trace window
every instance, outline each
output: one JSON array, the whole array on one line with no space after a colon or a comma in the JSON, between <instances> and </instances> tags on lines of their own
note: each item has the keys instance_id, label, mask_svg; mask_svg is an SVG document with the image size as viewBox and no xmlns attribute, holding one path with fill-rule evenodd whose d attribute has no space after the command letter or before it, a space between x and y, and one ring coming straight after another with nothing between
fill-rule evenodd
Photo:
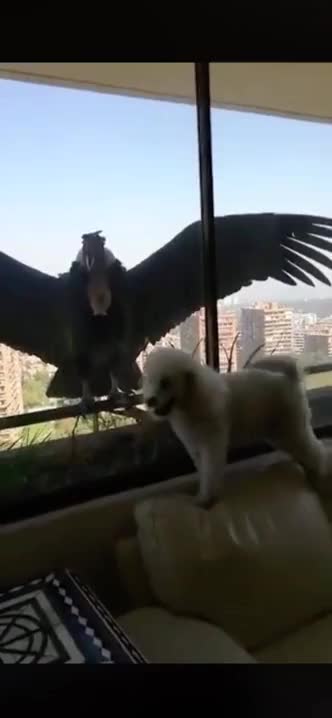
<instances>
[{"instance_id":1,"label":"window","mask_svg":"<svg viewBox=\"0 0 332 718\"><path fill-rule=\"evenodd\" d=\"M81 234L100 229L106 238L106 246L129 270L163 246L200 216L196 115L195 107L186 105L6 81L0 81L1 114L0 123L0 150L3 158L2 171L7 176L1 221L3 225L1 251L36 269L54 276L67 271L81 248ZM118 412L78 420L69 418L1 431L2 448L14 459L6 480L4 467L0 464L0 500L3 504L43 497L49 507L54 494L90 481L101 492L108 490L114 474L141 472L143 481L148 481L154 465L156 442L137 439L141 429L134 416ZM0 360L4 366L4 387L11 400L6 413L10 415L68 406L79 399L67 395L48 398L45 392L55 372L51 352L47 363L39 356L24 351L24 338L18 352L3 341L4 326L0 327ZM17 448L30 449L41 457L45 451L62 454L55 440L64 438L73 444L73 464L38 475L26 459L17 456ZM158 476L173 474L182 463L190 470L192 465L186 457L177 459L178 446L166 430L159 442L161 466ZM163 344L180 345L182 328L181 317L169 332L162 330L158 341ZM98 446L104 440L108 456L93 468L89 465L94 454L94 436L86 438L80 434L93 434L98 429ZM31 315L31 334L46 331L47 327ZM148 344L138 352L137 362L141 369L152 345ZM195 264L194 275L201 276L200 261L189 258ZM169 288L176 281L185 282L184 276L177 279L172 275L169 279ZM22 305L19 291L17 297L16 320ZM25 332L16 321L16 332L19 339ZM113 430L114 437L103 438L104 429ZM86 462L80 457L82 452L91 454ZM43 297L37 296L36 311ZM168 297L160 298L167 305Z\"/></svg>"},{"instance_id":2,"label":"window","mask_svg":"<svg viewBox=\"0 0 332 718\"><path fill-rule=\"evenodd\" d=\"M81 246L81 234L101 228L108 247L129 271L185 229L184 238L200 230L191 224L200 218L196 114L194 106L0 80L1 118L0 148L4 175L2 252L36 269L54 276L68 271ZM22 284L0 285L7 313L0 321L0 407L7 416L49 408L53 421L12 428L9 419L0 436L3 452L0 458L0 518L13 517L20 501L26 514L54 508L71 493L71 501L83 499L80 487L84 481L84 499L191 471L191 462L169 431L161 426L152 437L141 430L142 415L135 409L106 413L79 422L72 417L55 421L52 412L61 406L63 415L70 413L81 387L60 390L48 399L45 392L55 373L53 357L64 336L50 334L46 351L36 351L49 323L41 318L48 300L46 287L35 299L30 316L22 322ZM307 379L309 391L330 385L329 357L332 346L332 307L329 288L316 280L322 270L331 279L330 269L310 256L315 269L314 287L285 285L270 278L279 274L278 252L267 270L268 280L250 283L252 277L265 275L264 253L271 240L271 228L259 225L248 233L252 249L247 256L246 231L226 233L224 223L215 235L221 249L217 263L219 282L218 318L220 370L227 371L243 367L251 356L278 351L296 353L306 365L315 366ZM271 212L329 216L328 180L332 156L332 128L326 125L218 109L212 109L215 216ZM182 264L151 272L146 286L149 292L144 311L134 316L141 333L147 313L155 331L151 330L150 342L143 342L135 358L141 369L154 342L177 345L205 362L205 312L199 307L187 309L193 281L202 288L202 269L199 253L188 252ZM167 313L177 291L183 304L176 303L176 322ZM160 331L160 313L166 308L168 329ZM68 313L66 307L53 332L63 327ZM0 272L9 267L8 259L0 255ZM49 463L41 468L35 457L48 457ZM303 260L296 278L308 268ZM67 450L57 443L54 439L65 439ZM8 301L13 286L21 289ZM284 234L293 234L291 221Z\"/></svg>"},{"instance_id":3,"label":"window","mask_svg":"<svg viewBox=\"0 0 332 718\"><path fill-rule=\"evenodd\" d=\"M331 217L328 166L332 159L332 125L292 119L228 111L214 110L213 115L213 156L216 216L226 214L271 212ZM300 261L297 267L314 281L313 288L297 280L298 286L291 286L272 279L257 281L232 293L218 303L220 364L225 371L232 352L232 369L242 368L253 353L257 357L274 353L293 353L310 372L305 376L309 391L332 386L332 288L318 280L317 268L332 282L331 253L318 246ZM257 233L257 272L264 256L264 243L269 237ZM294 244L286 251L284 269L292 269ZM323 255L322 262L315 261L315 249ZM312 264L314 274L308 273L308 259ZM296 245L301 252L301 242Z\"/></svg>"}]
</instances>

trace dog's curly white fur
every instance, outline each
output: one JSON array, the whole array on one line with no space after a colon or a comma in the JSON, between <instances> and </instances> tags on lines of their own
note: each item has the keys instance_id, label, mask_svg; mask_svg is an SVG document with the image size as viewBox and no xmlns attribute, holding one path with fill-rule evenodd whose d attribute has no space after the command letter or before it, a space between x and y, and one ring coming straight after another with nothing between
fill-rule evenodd
<instances>
[{"instance_id":1,"label":"dog's curly white fur","mask_svg":"<svg viewBox=\"0 0 332 718\"><path fill-rule=\"evenodd\" d=\"M207 505L220 496L222 490L223 476L229 444L245 445L264 440L276 448L285 451L304 468L309 479L315 482L324 477L326 469L326 456L323 445L316 437L311 425L311 414L307 399L301 372L295 360L288 356L268 357L253 364L250 368L227 374L219 374L206 365L201 365L187 353L171 348L160 348L151 352L147 359L143 375L143 390L144 400L151 415L157 419L168 419L173 430L188 452L199 474L200 488L198 499L200 504Z\"/></svg>"}]
</instances>

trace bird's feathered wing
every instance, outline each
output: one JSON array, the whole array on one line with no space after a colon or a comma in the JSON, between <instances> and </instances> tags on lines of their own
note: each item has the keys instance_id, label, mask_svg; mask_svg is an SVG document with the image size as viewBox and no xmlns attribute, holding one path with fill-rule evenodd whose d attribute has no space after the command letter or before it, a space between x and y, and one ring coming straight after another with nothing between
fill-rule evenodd
<instances>
[{"instance_id":1,"label":"bird's feathered wing","mask_svg":"<svg viewBox=\"0 0 332 718\"><path fill-rule=\"evenodd\" d=\"M292 286L298 282L313 285L316 279L326 284L330 283L317 264L332 270L332 259L323 252L332 253L332 219L299 215L257 214L220 217L215 219L217 264L218 296L222 298L257 280L264 280L270 277ZM130 349L134 361L147 339L153 343L203 305L201 250L201 223L197 222L187 227L172 240L127 273L128 286L130 294L134 340ZM68 356L67 327L68 310L65 285L67 278L56 278L38 271L0 252L0 341L23 352L38 355L43 361L61 366Z\"/></svg>"},{"instance_id":2,"label":"bird's feathered wing","mask_svg":"<svg viewBox=\"0 0 332 718\"><path fill-rule=\"evenodd\" d=\"M273 278L289 285L295 285L299 282L314 286L316 279L329 285L330 281L314 262L332 270L332 259L323 252L332 252L332 219L311 216L278 214L251 214L220 217L215 218L216 254L218 297L223 298L258 280ZM186 228L172 240L128 272L132 290L137 332L137 347L141 347L147 338L153 343L183 321L204 304L203 294L201 242L201 222L196 222Z\"/></svg>"},{"instance_id":3,"label":"bird's feathered wing","mask_svg":"<svg viewBox=\"0 0 332 718\"><path fill-rule=\"evenodd\" d=\"M57 365L64 353L63 296L63 289L61 280L34 269L0 252L0 343L4 343L23 352L39 356L43 361Z\"/></svg>"}]
</instances>

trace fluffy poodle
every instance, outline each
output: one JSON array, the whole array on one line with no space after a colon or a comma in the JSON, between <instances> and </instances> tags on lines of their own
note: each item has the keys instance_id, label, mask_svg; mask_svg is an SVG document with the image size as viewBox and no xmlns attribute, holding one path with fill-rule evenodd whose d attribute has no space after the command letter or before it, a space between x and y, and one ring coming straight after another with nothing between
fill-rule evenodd
<instances>
[{"instance_id":1,"label":"fluffy poodle","mask_svg":"<svg viewBox=\"0 0 332 718\"><path fill-rule=\"evenodd\" d=\"M198 501L201 505L208 505L220 496L223 484L223 477L229 443L244 446L264 439L275 448L285 451L304 468L309 479L314 482L323 478L326 471L326 456L323 444L316 438L311 425L311 415L301 373L295 360L289 356L268 357L253 364L250 368L227 374L219 374L206 365L201 365L187 353L171 348L162 348L152 351L147 360L143 376L143 396L150 415L156 419L168 420L173 430L188 452L199 474L200 486Z\"/></svg>"}]
</instances>

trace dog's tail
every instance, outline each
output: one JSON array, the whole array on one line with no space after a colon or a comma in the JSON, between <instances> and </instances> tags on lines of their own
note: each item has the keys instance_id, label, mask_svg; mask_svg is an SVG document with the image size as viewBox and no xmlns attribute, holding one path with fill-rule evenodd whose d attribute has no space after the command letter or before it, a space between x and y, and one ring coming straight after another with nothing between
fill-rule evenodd
<instances>
[{"instance_id":1,"label":"dog's tail","mask_svg":"<svg viewBox=\"0 0 332 718\"><path fill-rule=\"evenodd\" d=\"M304 377L304 371L303 371L294 357L287 355L280 355L276 356L272 355L272 356L262 358L251 364L251 368L256 368L281 373L286 375L290 381L298 383L302 382Z\"/></svg>"}]
</instances>

